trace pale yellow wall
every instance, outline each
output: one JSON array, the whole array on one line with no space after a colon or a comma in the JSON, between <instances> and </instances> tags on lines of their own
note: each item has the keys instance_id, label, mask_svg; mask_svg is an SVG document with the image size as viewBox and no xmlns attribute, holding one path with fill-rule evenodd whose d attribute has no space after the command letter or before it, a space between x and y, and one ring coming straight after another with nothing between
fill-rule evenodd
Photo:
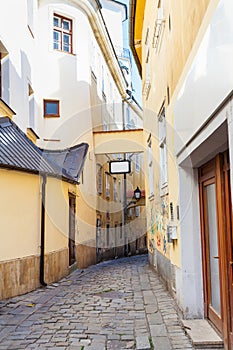
<instances>
[{"instance_id":1,"label":"pale yellow wall","mask_svg":"<svg viewBox=\"0 0 233 350\"><path fill-rule=\"evenodd\" d=\"M68 201L69 184L58 179L47 177L45 206L46 210L45 225L46 229L45 238L46 241L45 248L46 253L61 249L68 247L69 223L69 199Z\"/></svg>"},{"instance_id":2,"label":"pale yellow wall","mask_svg":"<svg viewBox=\"0 0 233 350\"><path fill-rule=\"evenodd\" d=\"M146 54L147 54L145 41L148 28L149 28L149 46L150 80L151 87L148 95L143 94L144 124L144 141L146 146L148 137L151 133L154 170L154 198L147 198L147 224L149 232L149 250L152 245L169 258L173 264L180 266L180 241L178 233L178 240L170 244L166 244L166 252L164 248L163 238L167 239L166 227L169 223L170 217L169 203L173 202L175 218L176 220L176 207L179 203L178 192L178 176L176 164L176 159L174 155L174 140L173 125L174 121L173 104L173 95L191 51L204 16L211 0L202 0L198 1L186 0L180 0L176 1L168 0L159 1L164 4L164 23L159 45L157 49L152 46L155 22L157 16L157 6L158 2L147 0L145 6L142 36L142 87L146 80ZM168 195L163 197L160 194L159 171L158 123L158 114L164 102L166 110L167 134ZM145 165L147 192L148 194L148 158L146 152L145 161ZM169 88L170 102L168 98L168 90ZM174 224L180 224L175 220ZM170 18L170 29L169 26L169 16Z\"/></svg>"},{"instance_id":3,"label":"pale yellow wall","mask_svg":"<svg viewBox=\"0 0 233 350\"><path fill-rule=\"evenodd\" d=\"M0 191L1 195L0 206L0 214L1 218L0 231L1 240L0 249L0 261L14 259L34 255L38 255L40 251L39 244L40 246L40 184L39 177L36 175L27 174L22 172L0 169Z\"/></svg>"},{"instance_id":4,"label":"pale yellow wall","mask_svg":"<svg viewBox=\"0 0 233 350\"><path fill-rule=\"evenodd\" d=\"M9 260L34 255L40 255L41 219L41 187L42 181L40 176L17 171L0 169L0 190L1 196L0 207L1 219L0 232L1 236L0 255L0 261ZM45 253L57 251L68 247L69 221L69 203L68 196L69 192L76 194L76 186L55 178L47 177L45 207L46 212L45 219Z\"/></svg>"}]
</instances>

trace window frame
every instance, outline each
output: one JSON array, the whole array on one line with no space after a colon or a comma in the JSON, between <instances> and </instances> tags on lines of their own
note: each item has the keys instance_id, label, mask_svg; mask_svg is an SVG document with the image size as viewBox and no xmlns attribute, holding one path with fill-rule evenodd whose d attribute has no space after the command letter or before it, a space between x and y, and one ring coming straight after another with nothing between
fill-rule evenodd
<instances>
[{"instance_id":1,"label":"window frame","mask_svg":"<svg viewBox=\"0 0 233 350\"><path fill-rule=\"evenodd\" d=\"M105 173L105 197L106 199L110 199L110 186L111 188L110 183L110 175L107 173Z\"/></svg>"},{"instance_id":2,"label":"window frame","mask_svg":"<svg viewBox=\"0 0 233 350\"><path fill-rule=\"evenodd\" d=\"M149 194L149 199L153 198L154 196L154 178L153 161L152 144L151 135L147 145L148 147L148 176Z\"/></svg>"},{"instance_id":3,"label":"window frame","mask_svg":"<svg viewBox=\"0 0 233 350\"><path fill-rule=\"evenodd\" d=\"M73 21L71 18L55 13L53 13L53 50L70 54L73 54ZM70 37L69 50L69 51L64 50L63 47L63 36L64 34L68 35ZM54 45L55 44L54 37L54 33L55 31L60 33L60 40L58 41L60 48L55 48ZM66 21L70 22L70 28L71 29L67 30L62 27L63 21ZM55 17L59 18L61 22L61 25L58 27L54 25L54 19Z\"/></svg>"},{"instance_id":4,"label":"window frame","mask_svg":"<svg viewBox=\"0 0 233 350\"><path fill-rule=\"evenodd\" d=\"M163 106L160 113L159 112L158 120L159 144L160 164L160 189L162 190L168 186L168 179L167 158L167 137L166 124L166 120L165 107Z\"/></svg>"},{"instance_id":5,"label":"window frame","mask_svg":"<svg viewBox=\"0 0 233 350\"><path fill-rule=\"evenodd\" d=\"M55 99L44 99L43 102L43 108L44 118L59 118L60 116L60 101ZM57 106L58 112L59 113L54 114L50 114L46 113L46 104L48 103L56 103L58 107Z\"/></svg>"},{"instance_id":6,"label":"window frame","mask_svg":"<svg viewBox=\"0 0 233 350\"><path fill-rule=\"evenodd\" d=\"M97 192L100 196L103 192L103 171L102 173L103 169L102 166L99 164L97 164Z\"/></svg>"}]
</instances>

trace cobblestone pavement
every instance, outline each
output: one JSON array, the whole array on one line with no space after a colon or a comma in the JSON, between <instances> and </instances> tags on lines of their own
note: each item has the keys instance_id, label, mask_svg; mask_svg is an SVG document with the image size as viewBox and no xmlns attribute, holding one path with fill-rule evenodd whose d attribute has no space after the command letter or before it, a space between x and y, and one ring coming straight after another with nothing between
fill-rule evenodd
<instances>
[{"instance_id":1,"label":"cobblestone pavement","mask_svg":"<svg viewBox=\"0 0 233 350\"><path fill-rule=\"evenodd\" d=\"M0 349L48 349L107 350L135 349L148 350L193 349L180 324L175 303L147 262L147 255L125 258L106 262L90 267L83 271L77 270L59 282L52 285L21 296L2 301L0 301Z\"/></svg>"}]
</instances>

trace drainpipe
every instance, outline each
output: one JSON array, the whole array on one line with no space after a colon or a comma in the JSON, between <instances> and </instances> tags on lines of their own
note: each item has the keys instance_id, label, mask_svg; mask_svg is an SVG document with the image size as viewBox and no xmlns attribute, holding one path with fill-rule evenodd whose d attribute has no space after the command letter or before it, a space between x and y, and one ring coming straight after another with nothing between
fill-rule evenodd
<instances>
[{"instance_id":1,"label":"drainpipe","mask_svg":"<svg viewBox=\"0 0 233 350\"><path fill-rule=\"evenodd\" d=\"M42 191L41 210L41 245L40 264L40 282L42 286L47 286L47 284L44 280L44 271L45 245L45 198L46 180L46 175L42 175L43 182L42 183Z\"/></svg>"}]
</instances>

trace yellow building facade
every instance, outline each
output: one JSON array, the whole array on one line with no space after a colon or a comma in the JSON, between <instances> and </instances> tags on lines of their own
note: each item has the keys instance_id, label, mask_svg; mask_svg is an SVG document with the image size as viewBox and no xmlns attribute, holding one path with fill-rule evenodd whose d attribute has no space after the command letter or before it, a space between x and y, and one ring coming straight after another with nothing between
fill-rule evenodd
<instances>
[{"instance_id":1,"label":"yellow building facade","mask_svg":"<svg viewBox=\"0 0 233 350\"><path fill-rule=\"evenodd\" d=\"M217 329L224 343L224 349L232 349L232 250L232 246L231 207L232 177L231 173L232 153L232 93L233 81L231 71L233 29L229 15L232 9L232 2L228 0L178 1L159 0L154 2L148 1L131 1L130 43L142 75L144 138L144 144L147 149L147 156L145 161L147 222L149 258L151 263L163 278L182 311L185 319L196 319L205 318ZM185 325L189 327L188 321Z\"/></svg>"},{"instance_id":2,"label":"yellow building facade","mask_svg":"<svg viewBox=\"0 0 233 350\"><path fill-rule=\"evenodd\" d=\"M131 44L141 65L142 76L143 98L144 143L147 150L145 160L145 168L147 183L147 211L148 245L151 263L162 272L171 290L176 290L175 270L180 268L179 210L178 177L177 166L174 151L174 119L173 106L176 96L176 89L182 74L208 6L210 2L209 0L197 2L189 1L181 1L177 4L171 1L162 0L153 2L136 1L131 3L131 9L134 15L134 20L131 24ZM183 17L184 12L190 14ZM187 32L186 28L190 28Z\"/></svg>"}]
</instances>

